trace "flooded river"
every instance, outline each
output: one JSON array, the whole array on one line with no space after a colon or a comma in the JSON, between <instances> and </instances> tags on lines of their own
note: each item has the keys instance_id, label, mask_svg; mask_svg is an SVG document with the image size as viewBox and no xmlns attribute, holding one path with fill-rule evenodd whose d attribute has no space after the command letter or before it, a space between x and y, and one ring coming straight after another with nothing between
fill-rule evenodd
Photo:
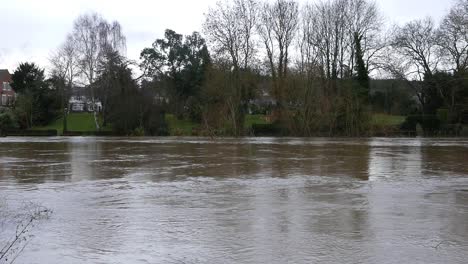
<instances>
[{"instance_id":1,"label":"flooded river","mask_svg":"<svg viewBox=\"0 0 468 264\"><path fill-rule=\"evenodd\" d=\"M7 218L31 202L54 211L47 219L38 219L28 233L23 252L17 254L16 263L343 263L468 263L468 139L282 139L260 138L234 139L164 138L2 138L0 142L0 218L0 243L6 243L11 237L15 221Z\"/></svg>"}]
</instances>

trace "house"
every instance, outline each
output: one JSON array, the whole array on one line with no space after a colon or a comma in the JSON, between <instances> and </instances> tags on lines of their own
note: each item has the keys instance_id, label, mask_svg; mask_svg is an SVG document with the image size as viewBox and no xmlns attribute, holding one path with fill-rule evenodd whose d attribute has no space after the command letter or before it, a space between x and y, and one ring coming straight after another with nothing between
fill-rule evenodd
<instances>
[{"instance_id":1,"label":"house","mask_svg":"<svg viewBox=\"0 0 468 264\"><path fill-rule=\"evenodd\" d=\"M12 82L12 78L8 70L4 69L0 69L0 107L11 107L14 103L16 96L16 95L12 88L10 84Z\"/></svg>"},{"instance_id":2,"label":"house","mask_svg":"<svg viewBox=\"0 0 468 264\"><path fill-rule=\"evenodd\" d=\"M94 112L96 108L97 113L102 111L102 103L98 100L97 99L93 105L93 103L91 99L85 96L79 95L75 95L70 97L69 102L69 112Z\"/></svg>"},{"instance_id":3,"label":"house","mask_svg":"<svg viewBox=\"0 0 468 264\"><path fill-rule=\"evenodd\" d=\"M93 102L90 89L87 87L75 86L70 89L70 95L68 105L68 112L92 112L96 109L97 112L101 112L103 108L101 101L96 97L94 105Z\"/></svg>"},{"instance_id":4,"label":"house","mask_svg":"<svg viewBox=\"0 0 468 264\"><path fill-rule=\"evenodd\" d=\"M248 105L248 114L271 114L272 109L277 105L277 101L271 94L272 85L271 81L267 79L263 79L260 83L258 87L257 94L256 98L249 100Z\"/></svg>"}]
</instances>

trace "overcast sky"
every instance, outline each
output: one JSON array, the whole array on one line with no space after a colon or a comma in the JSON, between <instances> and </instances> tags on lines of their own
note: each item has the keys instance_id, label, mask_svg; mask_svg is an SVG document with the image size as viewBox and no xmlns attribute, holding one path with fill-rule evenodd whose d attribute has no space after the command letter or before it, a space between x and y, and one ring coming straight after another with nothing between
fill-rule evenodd
<instances>
[{"instance_id":1,"label":"overcast sky","mask_svg":"<svg viewBox=\"0 0 468 264\"><path fill-rule=\"evenodd\" d=\"M108 20L116 20L120 22L127 38L127 56L131 59L137 60L142 49L151 45L154 40L164 35L165 28L170 28L179 33L188 34L194 31L200 31L204 14L210 6L215 4L218 0L59 0L0 0L0 23L1 27L0 50L0 69L9 69L11 73L20 62L33 61L43 67L47 66L50 53L60 45L72 28L73 20L79 15L86 12L95 11L102 14ZM448 11L454 0L376 0L388 24L403 23L413 19L431 16L437 21ZM308 2L305 0L298 0L302 3Z\"/></svg>"}]
</instances>

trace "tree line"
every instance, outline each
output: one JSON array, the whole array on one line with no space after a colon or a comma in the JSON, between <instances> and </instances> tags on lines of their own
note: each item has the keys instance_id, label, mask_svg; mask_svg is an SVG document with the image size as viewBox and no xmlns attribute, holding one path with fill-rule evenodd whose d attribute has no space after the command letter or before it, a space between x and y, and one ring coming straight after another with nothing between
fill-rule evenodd
<instances>
[{"instance_id":1,"label":"tree line","mask_svg":"<svg viewBox=\"0 0 468 264\"><path fill-rule=\"evenodd\" d=\"M372 114L378 107L379 98L370 92L372 78L387 78L396 80L409 89L407 93L394 97L408 105L404 114L413 116L405 124L408 129L414 129L415 123L421 123L426 131L439 129L444 125L468 123L468 0L457 0L441 22L437 23L431 18L420 19L386 29L383 16L375 2L364 0L342 0L320 1L303 5L294 0L261 1L257 0L223 0L207 10L201 31L185 36L169 29L149 47L143 49L138 63L125 58L126 40L119 22L109 22L97 13L85 14L75 20L73 29L51 58L50 78L46 79L43 70L31 63L22 63L14 73L12 86L19 95L15 108L15 117L22 128L41 125L63 115L65 131L68 99L74 87L85 87L93 103L99 100L102 104L102 113L94 112L96 129L111 124L116 133L158 135L168 133L164 115L170 113L181 119L189 119L199 124L206 135L244 135L249 133L244 126L247 113L265 113L273 123L272 128L280 134L300 136L329 135L359 136L368 134ZM271 100L260 103L266 94ZM135 67L141 75L136 76Z\"/></svg>"}]
</instances>

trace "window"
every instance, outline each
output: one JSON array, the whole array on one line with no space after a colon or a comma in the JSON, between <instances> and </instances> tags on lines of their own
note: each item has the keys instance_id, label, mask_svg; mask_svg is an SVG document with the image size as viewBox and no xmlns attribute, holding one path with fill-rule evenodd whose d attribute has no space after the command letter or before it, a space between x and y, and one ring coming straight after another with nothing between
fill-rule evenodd
<instances>
[{"instance_id":1,"label":"window","mask_svg":"<svg viewBox=\"0 0 468 264\"><path fill-rule=\"evenodd\" d=\"M7 99L8 99L6 95L2 95L1 102L2 105L5 106L7 105Z\"/></svg>"},{"instance_id":2,"label":"window","mask_svg":"<svg viewBox=\"0 0 468 264\"><path fill-rule=\"evenodd\" d=\"M9 83L10 82L3 82L3 90L7 91L11 91L11 87Z\"/></svg>"}]
</instances>

